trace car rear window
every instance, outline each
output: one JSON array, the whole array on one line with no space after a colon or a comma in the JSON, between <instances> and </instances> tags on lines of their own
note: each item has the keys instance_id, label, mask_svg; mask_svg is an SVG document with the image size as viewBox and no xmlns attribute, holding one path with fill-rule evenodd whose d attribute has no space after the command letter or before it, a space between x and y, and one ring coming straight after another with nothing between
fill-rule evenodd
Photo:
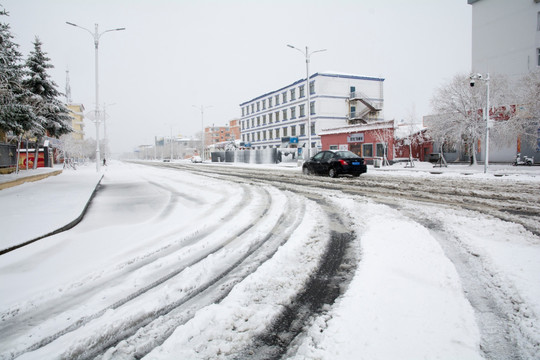
<instances>
[{"instance_id":1,"label":"car rear window","mask_svg":"<svg viewBox=\"0 0 540 360\"><path fill-rule=\"evenodd\" d=\"M359 156L354 153L350 151L338 151L337 153L336 151L336 156L340 158L360 158Z\"/></svg>"}]
</instances>

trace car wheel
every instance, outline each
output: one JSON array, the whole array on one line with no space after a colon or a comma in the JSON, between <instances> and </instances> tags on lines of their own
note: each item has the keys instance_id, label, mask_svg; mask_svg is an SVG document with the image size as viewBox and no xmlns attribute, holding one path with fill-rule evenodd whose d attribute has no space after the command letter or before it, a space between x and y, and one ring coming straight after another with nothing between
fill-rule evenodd
<instances>
[{"instance_id":1,"label":"car wheel","mask_svg":"<svg viewBox=\"0 0 540 360\"><path fill-rule=\"evenodd\" d=\"M307 166L303 167L302 171L304 175L311 175L312 173L309 168L310 167Z\"/></svg>"},{"instance_id":2,"label":"car wheel","mask_svg":"<svg viewBox=\"0 0 540 360\"><path fill-rule=\"evenodd\" d=\"M337 177L338 173L337 175L337 172L335 168L330 168L329 171L329 173L328 173L331 178L333 178Z\"/></svg>"}]
</instances>

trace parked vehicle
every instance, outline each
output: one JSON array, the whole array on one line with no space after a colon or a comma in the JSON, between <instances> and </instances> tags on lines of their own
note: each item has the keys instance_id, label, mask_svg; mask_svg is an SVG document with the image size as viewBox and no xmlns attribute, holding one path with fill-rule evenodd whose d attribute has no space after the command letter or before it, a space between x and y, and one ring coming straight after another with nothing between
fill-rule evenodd
<instances>
[{"instance_id":1,"label":"parked vehicle","mask_svg":"<svg viewBox=\"0 0 540 360\"><path fill-rule=\"evenodd\" d=\"M534 157L523 156L523 159L521 159L521 155L522 154L518 153L514 162L513 163L514 166L523 165L532 166L534 163Z\"/></svg>"},{"instance_id":2,"label":"parked vehicle","mask_svg":"<svg viewBox=\"0 0 540 360\"><path fill-rule=\"evenodd\" d=\"M202 163L202 160L200 156L194 156L191 158L191 162L194 163Z\"/></svg>"},{"instance_id":3,"label":"parked vehicle","mask_svg":"<svg viewBox=\"0 0 540 360\"><path fill-rule=\"evenodd\" d=\"M363 173L367 173L367 167L363 158L350 151L321 151L303 164L303 173L307 175L314 174L327 175L331 177L336 177L340 175L346 175L359 176Z\"/></svg>"}]
</instances>

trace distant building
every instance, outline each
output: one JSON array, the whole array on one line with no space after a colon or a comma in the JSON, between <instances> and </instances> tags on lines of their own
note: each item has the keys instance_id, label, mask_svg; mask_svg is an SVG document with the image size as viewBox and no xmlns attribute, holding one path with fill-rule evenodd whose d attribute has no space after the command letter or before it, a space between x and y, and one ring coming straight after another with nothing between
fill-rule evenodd
<instances>
[{"instance_id":1,"label":"distant building","mask_svg":"<svg viewBox=\"0 0 540 360\"><path fill-rule=\"evenodd\" d=\"M242 144L253 149L280 148L305 148L309 146L318 149L322 148L320 133L325 129L342 127L357 124L364 124L383 120L383 83L384 79L357 75L330 73L316 73L310 76L308 88L306 88L306 79L302 79L280 88L258 96L240 104L241 112L240 127ZM307 119L308 110L311 117L311 125L308 130ZM307 91L310 91L310 104L307 104ZM308 144L308 131L311 131L311 144Z\"/></svg>"},{"instance_id":2,"label":"distant building","mask_svg":"<svg viewBox=\"0 0 540 360\"><path fill-rule=\"evenodd\" d=\"M209 126L205 128L205 148L213 144L227 142L236 140L240 139L241 133L240 135L239 119L232 119L227 126Z\"/></svg>"},{"instance_id":3,"label":"distant building","mask_svg":"<svg viewBox=\"0 0 540 360\"><path fill-rule=\"evenodd\" d=\"M84 113L85 109L83 104L75 104L69 103L71 104L67 104L67 107L70 111L70 115L72 119L72 124L73 132L71 133L73 140L84 140Z\"/></svg>"}]
</instances>

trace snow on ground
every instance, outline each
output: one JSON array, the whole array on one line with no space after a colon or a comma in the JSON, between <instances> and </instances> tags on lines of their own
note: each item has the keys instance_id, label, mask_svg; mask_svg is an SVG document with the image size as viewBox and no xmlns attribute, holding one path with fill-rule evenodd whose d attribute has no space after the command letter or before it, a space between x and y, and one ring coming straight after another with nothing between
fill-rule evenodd
<instances>
[{"instance_id":1,"label":"snow on ground","mask_svg":"<svg viewBox=\"0 0 540 360\"><path fill-rule=\"evenodd\" d=\"M75 171L65 170L59 175L54 176L35 182L29 182L6 189L0 190L0 219L4 219L2 223L2 236L0 240L0 250L13 246L49 233L62 227L77 219L83 211L102 174L97 174L93 166L84 166ZM17 174L0 175L0 182L14 181L30 175L39 175L62 169L61 168L39 168L35 170L23 171Z\"/></svg>"},{"instance_id":2,"label":"snow on ground","mask_svg":"<svg viewBox=\"0 0 540 360\"><path fill-rule=\"evenodd\" d=\"M293 359L436 359L472 359L481 358L479 351L479 332L474 319L474 312L464 296L459 278L452 264L445 256L439 245L425 228L405 217L387 206L368 203L359 203L351 199L335 198L336 202L357 219L356 230L360 235L361 261L354 278L347 292L327 315L319 319L311 326ZM357 214L363 214L361 220Z\"/></svg>"},{"instance_id":3,"label":"snow on ground","mask_svg":"<svg viewBox=\"0 0 540 360\"><path fill-rule=\"evenodd\" d=\"M287 356L296 359L472 359L481 358L480 335L474 312L464 293L459 276L431 231L401 211L363 199L328 193L327 197L343 209L354 225L358 240L355 244L361 255L361 260L348 290L335 304L312 322L305 334L296 340L297 347ZM129 268L130 263L153 254L212 225L204 215L213 211L213 217L220 219L219 203L228 201L231 208L245 190L234 184L186 173L179 179L173 171L111 162L102 183L104 187L129 195L130 203L122 204L126 197L110 198L96 197L93 205L100 213L91 223L82 223L70 232L35 244L23 251L0 256L0 317L3 322L19 312L31 311L42 302L52 307L64 306L65 294L83 288L86 282L107 284L107 276ZM315 203L308 201L306 208L311 217L306 217L291 238L276 254L236 287L222 302L203 308L188 322L178 327L165 343L147 355L148 359L188 358L193 359L231 358L271 321L273 315L292 295L289 290L304 283L325 245L320 239L328 228L328 221ZM417 204L403 204L406 212L436 219L446 233L459 239L463 245L484 259L489 270L513 296L527 314L517 321L538 341L540 308L540 239L519 226L467 211L423 207ZM45 231L44 223L34 219L53 202L58 214L72 214L74 206L61 186L53 187L46 200L30 194L39 194L41 181L0 191L2 228L23 229L29 237ZM114 295L135 289L158 268L183 260L178 252L147 267L139 269L108 290L108 286L88 300L51 319L38 328L29 327L24 334L13 334L0 340L0 358L9 359L12 349L23 349L31 343L30 338L47 332L47 327L100 310ZM165 285L121 311L109 310L103 317L78 330L88 342L97 341L103 331L115 332L118 319L146 312L200 281L219 262L214 258L185 273L177 288ZM469 177L464 171L491 182L495 176L482 174L482 168L455 168L442 174L431 174L432 166L414 170L399 165L368 171L404 176L438 176ZM32 359L55 358L85 344L67 334L58 343L21 357ZM540 181L540 171L534 168L492 167L507 180ZM220 228L222 235L254 221L260 204L255 203L232 221L224 221ZM66 181L97 181L93 175L77 170L62 174ZM272 212L283 205L283 195L269 188L275 203ZM33 201L26 211L5 211L22 201ZM190 254L211 244L205 241L191 246ZM299 166L283 166L279 169L299 172ZM126 216L126 206L137 210L135 216ZM105 359L120 356L120 352L106 354ZM266 164L255 168L273 168Z\"/></svg>"}]
</instances>

